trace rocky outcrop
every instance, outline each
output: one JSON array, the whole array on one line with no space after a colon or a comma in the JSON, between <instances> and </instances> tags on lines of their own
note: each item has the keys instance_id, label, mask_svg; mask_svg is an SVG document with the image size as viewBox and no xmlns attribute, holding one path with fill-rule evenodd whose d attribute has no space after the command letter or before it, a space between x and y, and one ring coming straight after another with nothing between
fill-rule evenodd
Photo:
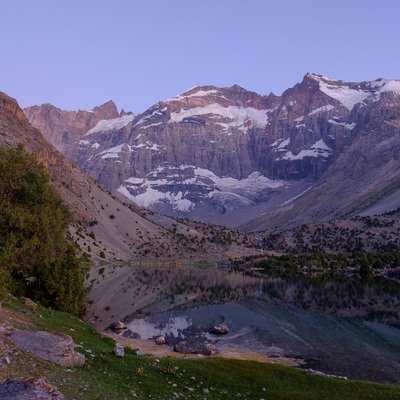
<instances>
[{"instance_id":1,"label":"rocky outcrop","mask_svg":"<svg viewBox=\"0 0 400 400\"><path fill-rule=\"evenodd\" d=\"M72 159L74 155L79 149L79 142L83 134L95 126L99 121L117 118L119 115L116 105L113 101L109 101L104 104L96 107L91 110L86 110L70 111L62 110L48 103L38 106L27 107L24 111L31 124L41 131L47 141L54 145L58 150Z\"/></svg>"},{"instance_id":2,"label":"rocky outcrop","mask_svg":"<svg viewBox=\"0 0 400 400\"><path fill-rule=\"evenodd\" d=\"M45 377L41 377L35 378L31 377L23 380L8 380L2 384L0 384L0 400L5 400L64 400L65 398L58 388L50 384Z\"/></svg>"},{"instance_id":3,"label":"rocky outcrop","mask_svg":"<svg viewBox=\"0 0 400 400\"><path fill-rule=\"evenodd\" d=\"M29 331L16 331L11 333L10 338L20 348L34 354L42 359L64 366L79 366L85 364L85 356L75 351L75 345L70 335L62 334L63 333L54 334L44 331L33 332Z\"/></svg>"}]
</instances>

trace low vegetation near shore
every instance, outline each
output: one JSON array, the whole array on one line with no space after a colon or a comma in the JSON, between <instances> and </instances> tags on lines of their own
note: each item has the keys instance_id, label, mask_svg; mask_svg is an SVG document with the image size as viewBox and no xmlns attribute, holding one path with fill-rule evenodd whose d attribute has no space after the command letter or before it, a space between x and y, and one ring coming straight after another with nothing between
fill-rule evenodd
<instances>
[{"instance_id":1,"label":"low vegetation near shore","mask_svg":"<svg viewBox=\"0 0 400 400\"><path fill-rule=\"evenodd\" d=\"M69 314L45 308L39 305L34 307L21 300L10 298L4 302L0 312L1 327L35 330L46 330L52 332L61 332L71 335L78 347L77 349L87 357L84 366L74 368L58 366L42 360L15 347L7 336L0 338L0 358L7 357L9 362L0 366L0 381L16 378L21 379L31 376L44 376L69 399L81 399L86 400L119 398L124 399L172 399L176 398L197 399L308 399L383 399L387 400L400 398L400 387L307 375L305 371L280 365L218 358L180 359L176 358L156 359L148 355L136 355L135 350L125 349L125 357L117 357L113 351L115 343L109 338L104 338L89 325L78 318Z\"/></svg>"}]
</instances>

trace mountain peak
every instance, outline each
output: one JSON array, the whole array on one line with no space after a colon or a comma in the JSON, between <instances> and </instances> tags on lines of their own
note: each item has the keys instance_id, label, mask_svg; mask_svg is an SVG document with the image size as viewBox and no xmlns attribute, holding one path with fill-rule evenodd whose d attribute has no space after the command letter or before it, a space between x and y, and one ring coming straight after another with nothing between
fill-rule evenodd
<instances>
[{"instance_id":1,"label":"mountain peak","mask_svg":"<svg viewBox=\"0 0 400 400\"><path fill-rule=\"evenodd\" d=\"M343 81L335 80L323 75L314 73L313 72L309 72L304 76L303 80L313 80L319 82L341 82Z\"/></svg>"},{"instance_id":2,"label":"mountain peak","mask_svg":"<svg viewBox=\"0 0 400 400\"><path fill-rule=\"evenodd\" d=\"M99 106L94 107L92 111L97 112L103 117L100 119L110 119L117 118L119 115L117 108L113 100L110 100L105 103Z\"/></svg>"}]
</instances>

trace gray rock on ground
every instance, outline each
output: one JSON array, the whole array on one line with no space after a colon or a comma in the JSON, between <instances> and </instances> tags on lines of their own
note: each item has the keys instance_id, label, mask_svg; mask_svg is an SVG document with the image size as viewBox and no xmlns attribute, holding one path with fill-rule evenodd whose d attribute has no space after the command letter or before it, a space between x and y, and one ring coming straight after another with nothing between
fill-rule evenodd
<instances>
[{"instance_id":1,"label":"gray rock on ground","mask_svg":"<svg viewBox=\"0 0 400 400\"><path fill-rule=\"evenodd\" d=\"M45 377L34 378L30 377L23 380L24 381L14 380L8 380L2 384L0 384L0 400L65 400L64 395L59 391L57 387L51 385Z\"/></svg>"},{"instance_id":2,"label":"gray rock on ground","mask_svg":"<svg viewBox=\"0 0 400 400\"><path fill-rule=\"evenodd\" d=\"M125 354L124 347L121 343L116 343L115 347L114 348L114 352L116 356L120 357L124 357Z\"/></svg>"},{"instance_id":3,"label":"gray rock on ground","mask_svg":"<svg viewBox=\"0 0 400 400\"><path fill-rule=\"evenodd\" d=\"M63 366L79 366L85 364L85 356L75 351L75 345L71 336L61 333L54 334L44 331L33 332L31 331L16 331L11 333L10 337L13 342L20 348L34 354L43 359Z\"/></svg>"}]
</instances>

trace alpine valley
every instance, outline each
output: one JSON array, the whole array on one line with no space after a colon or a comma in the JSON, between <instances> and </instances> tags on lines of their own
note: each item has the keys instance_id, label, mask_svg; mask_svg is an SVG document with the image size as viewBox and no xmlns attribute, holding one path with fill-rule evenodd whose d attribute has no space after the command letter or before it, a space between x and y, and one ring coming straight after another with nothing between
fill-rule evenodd
<instances>
[{"instance_id":1,"label":"alpine valley","mask_svg":"<svg viewBox=\"0 0 400 400\"><path fill-rule=\"evenodd\" d=\"M343 82L308 72L300 83L278 95L260 95L235 85L229 88L197 87L175 97L156 104L140 114L118 110L113 100L89 110L66 111L49 104L21 109L16 100L0 92L0 146L32 154L49 170L48 181L62 198L72 217L65 224L67 239L75 244L88 295L85 318L93 327L24 298L24 305L13 296L0 310L0 378L45 375L63 389L69 398L191 398L260 398L270 394L286 399L295 393L301 398L373 398L398 399L398 387L379 385L379 395L368 384L328 380L323 377L342 377L400 385L400 330L400 80L379 79L360 83ZM33 327L42 334L44 329L72 339L86 356L85 365L75 368L52 365L12 343L13 331ZM215 359L190 360L187 352L267 361L263 363ZM26 288L36 281L26 260L14 268ZM59 266L68 266L68 259L54 264L54 276L77 276ZM273 365L278 361L307 368L307 374ZM11 228L30 225L16 213L11 213ZM33 183L16 194L24 199L36 191ZM210 325L223 327L227 335L214 337ZM29 167L19 167L31 182L36 182ZM47 263L41 261L37 269L51 276ZM12 236L8 254L20 245ZM32 254L39 236L33 230ZM57 301L63 295L49 285ZM9 181L16 180L12 168ZM102 339L92 328L102 331Z\"/></svg>"},{"instance_id":2,"label":"alpine valley","mask_svg":"<svg viewBox=\"0 0 400 400\"><path fill-rule=\"evenodd\" d=\"M165 215L191 218L255 232L278 226L291 227L309 223L392 212L400 207L400 81L384 79L355 83L334 80L308 72L301 82L278 96L271 94L264 96L244 89L236 85L228 88L208 86L193 88L182 94L156 104L141 114L119 112L112 101L88 111L63 111L49 104L25 108L24 112L33 126L39 128L46 139L117 197Z\"/></svg>"}]
</instances>

